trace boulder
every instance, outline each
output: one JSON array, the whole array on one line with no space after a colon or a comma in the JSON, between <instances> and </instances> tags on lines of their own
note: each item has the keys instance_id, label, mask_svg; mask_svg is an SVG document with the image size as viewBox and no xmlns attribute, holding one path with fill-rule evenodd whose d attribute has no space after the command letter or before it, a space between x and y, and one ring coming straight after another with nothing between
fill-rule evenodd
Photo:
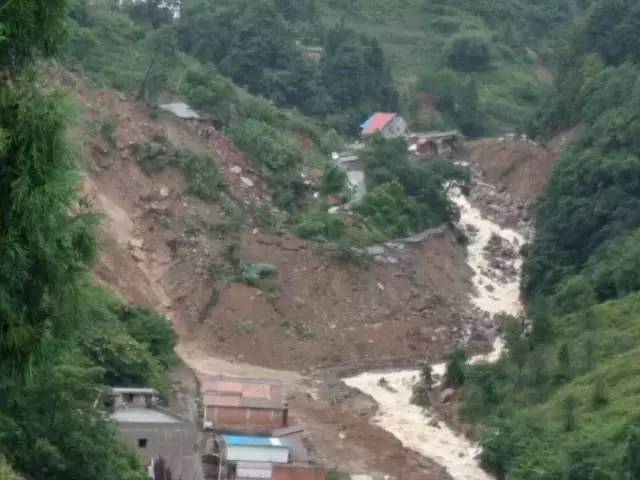
<instances>
[{"instance_id":1,"label":"boulder","mask_svg":"<svg viewBox=\"0 0 640 480\"><path fill-rule=\"evenodd\" d=\"M457 396L457 394L456 390L451 388L447 388L441 392L440 397L441 403L445 404L446 403L450 403L456 400Z\"/></svg>"}]
</instances>

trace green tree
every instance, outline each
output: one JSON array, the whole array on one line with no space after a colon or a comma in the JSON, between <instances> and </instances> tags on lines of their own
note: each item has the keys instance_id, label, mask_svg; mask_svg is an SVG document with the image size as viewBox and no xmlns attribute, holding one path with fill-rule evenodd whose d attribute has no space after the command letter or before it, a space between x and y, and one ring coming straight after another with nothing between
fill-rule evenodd
<instances>
[{"instance_id":1,"label":"green tree","mask_svg":"<svg viewBox=\"0 0 640 480\"><path fill-rule=\"evenodd\" d=\"M168 73L177 59L176 42L175 30L171 27L164 27L150 33L147 40L148 44L148 50L150 53L144 76L141 80L137 95L138 100L152 101L167 85L168 77Z\"/></svg>"},{"instance_id":2,"label":"green tree","mask_svg":"<svg viewBox=\"0 0 640 480\"><path fill-rule=\"evenodd\" d=\"M69 0L43 0L11 1L5 0L0 7L0 69L5 72L14 71L33 61L37 55L49 56L55 52L64 38L66 17L68 13Z\"/></svg>"},{"instance_id":3,"label":"green tree","mask_svg":"<svg viewBox=\"0 0 640 480\"><path fill-rule=\"evenodd\" d=\"M171 324L168 319L142 307L123 307L119 313L119 319L124 325L127 331L131 337L141 344L146 345L150 353L166 367L170 366L176 362L177 358L174 351L177 344L177 336Z\"/></svg>"},{"instance_id":4,"label":"green tree","mask_svg":"<svg viewBox=\"0 0 640 480\"><path fill-rule=\"evenodd\" d=\"M575 396L571 395L567 395L562 403L563 427L566 432L570 432L576 429L576 419L575 415L576 405L576 400Z\"/></svg>"},{"instance_id":5,"label":"green tree","mask_svg":"<svg viewBox=\"0 0 640 480\"><path fill-rule=\"evenodd\" d=\"M463 349L456 349L450 354L448 359L445 377L445 385L453 387L461 387L465 382L467 365L466 367L467 355Z\"/></svg>"},{"instance_id":6,"label":"green tree","mask_svg":"<svg viewBox=\"0 0 640 480\"><path fill-rule=\"evenodd\" d=\"M560 345L557 356L558 360L558 364L557 371L555 375L556 382L562 383L568 381L571 377L572 373L571 356L570 351L569 344L565 342Z\"/></svg>"},{"instance_id":7,"label":"green tree","mask_svg":"<svg viewBox=\"0 0 640 480\"><path fill-rule=\"evenodd\" d=\"M517 367L520 381L522 378L522 373L527 361L529 350L529 342L525 335L526 331L525 323L523 318L512 317L508 317L503 319L504 336L509 359Z\"/></svg>"},{"instance_id":8,"label":"green tree","mask_svg":"<svg viewBox=\"0 0 640 480\"><path fill-rule=\"evenodd\" d=\"M625 473L628 480L640 480L640 429L634 428L630 434L627 442L625 458Z\"/></svg>"},{"instance_id":9,"label":"green tree","mask_svg":"<svg viewBox=\"0 0 640 480\"><path fill-rule=\"evenodd\" d=\"M75 158L67 143L66 129L70 113L66 99L61 94L44 94L32 85L20 82L11 86L3 86L0 96L0 131L4 132L0 160L0 190L3 198L0 204L0 327L0 357L3 361L24 367L32 359L48 332L59 332L70 320L60 317L56 311L56 305L75 302L75 289L84 278L96 255L95 239L92 230L95 220L93 215L69 213L79 204L75 187L78 177L75 167Z\"/></svg>"},{"instance_id":10,"label":"green tree","mask_svg":"<svg viewBox=\"0 0 640 480\"><path fill-rule=\"evenodd\" d=\"M447 57L448 64L452 69L465 72L471 72L485 70L489 66L491 57L490 50L490 44L486 37L480 34L464 34L454 37L451 41L448 48Z\"/></svg>"}]
</instances>

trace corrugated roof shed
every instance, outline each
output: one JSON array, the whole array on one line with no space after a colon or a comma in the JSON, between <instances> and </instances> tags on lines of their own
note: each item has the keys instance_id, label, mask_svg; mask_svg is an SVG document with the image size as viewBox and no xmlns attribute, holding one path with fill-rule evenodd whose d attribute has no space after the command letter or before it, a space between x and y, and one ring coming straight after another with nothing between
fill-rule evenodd
<instances>
[{"instance_id":1,"label":"corrugated roof shed","mask_svg":"<svg viewBox=\"0 0 640 480\"><path fill-rule=\"evenodd\" d=\"M393 119L397 117L397 114L393 113L383 113L379 112L374 114L365 122L361 125L362 131L362 135L367 136L372 135L379 132L387 126Z\"/></svg>"},{"instance_id":2,"label":"corrugated roof shed","mask_svg":"<svg viewBox=\"0 0 640 480\"><path fill-rule=\"evenodd\" d=\"M155 395L159 394L157 390L150 388L141 388L119 387L112 387L110 391L114 394L136 394L148 395L150 394Z\"/></svg>"},{"instance_id":3,"label":"corrugated roof shed","mask_svg":"<svg viewBox=\"0 0 640 480\"><path fill-rule=\"evenodd\" d=\"M187 104L182 102L175 102L177 103L163 104L159 107L172 113L176 116L182 119L200 119L200 115Z\"/></svg>"},{"instance_id":4,"label":"corrugated roof shed","mask_svg":"<svg viewBox=\"0 0 640 480\"><path fill-rule=\"evenodd\" d=\"M280 447L284 447L283 446L282 442L277 438L250 436L226 435L222 436L227 445L238 446Z\"/></svg>"},{"instance_id":5,"label":"corrugated roof shed","mask_svg":"<svg viewBox=\"0 0 640 480\"><path fill-rule=\"evenodd\" d=\"M113 420L119 423L142 423L165 424L169 424L182 423L182 420L177 417L156 409L146 408L124 408L122 409L117 409L112 416Z\"/></svg>"}]
</instances>

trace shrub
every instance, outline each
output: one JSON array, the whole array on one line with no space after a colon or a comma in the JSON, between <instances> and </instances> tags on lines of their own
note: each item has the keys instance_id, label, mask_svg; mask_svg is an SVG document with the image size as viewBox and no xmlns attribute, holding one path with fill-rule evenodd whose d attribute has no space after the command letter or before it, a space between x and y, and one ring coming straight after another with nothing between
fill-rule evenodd
<instances>
[{"instance_id":1,"label":"shrub","mask_svg":"<svg viewBox=\"0 0 640 480\"><path fill-rule=\"evenodd\" d=\"M118 120L116 116L111 115L106 118L102 120L100 131L111 147L115 147L117 143Z\"/></svg>"},{"instance_id":2,"label":"shrub","mask_svg":"<svg viewBox=\"0 0 640 480\"><path fill-rule=\"evenodd\" d=\"M264 172L272 174L279 173L286 173L297 170L302 163L302 156L296 144L275 128L261 121L249 119L230 131L235 143L247 153L254 166Z\"/></svg>"},{"instance_id":3,"label":"shrub","mask_svg":"<svg viewBox=\"0 0 640 480\"><path fill-rule=\"evenodd\" d=\"M236 320L233 322L233 326L236 331L237 332L244 335L250 335L256 333L257 327L254 321L249 319L245 319L241 320Z\"/></svg>"},{"instance_id":4,"label":"shrub","mask_svg":"<svg viewBox=\"0 0 640 480\"><path fill-rule=\"evenodd\" d=\"M240 263L237 268L236 280L256 288L262 289L266 284L265 282L276 276L277 272L276 267L270 264L262 263L250 263L248 264Z\"/></svg>"},{"instance_id":5,"label":"shrub","mask_svg":"<svg viewBox=\"0 0 640 480\"><path fill-rule=\"evenodd\" d=\"M387 238L393 238L408 235L412 230L412 225L417 224L416 219L420 214L420 209L414 199L407 196L402 186L397 182L391 182L376 187L365 195L357 210L363 217L368 226L380 232Z\"/></svg>"},{"instance_id":6,"label":"shrub","mask_svg":"<svg viewBox=\"0 0 640 480\"><path fill-rule=\"evenodd\" d=\"M449 359L446 370L445 379L445 385L453 387L459 387L465 384L465 380L466 364L467 356L465 351L461 349L457 349L449 355Z\"/></svg>"},{"instance_id":7,"label":"shrub","mask_svg":"<svg viewBox=\"0 0 640 480\"><path fill-rule=\"evenodd\" d=\"M236 144L247 153L248 158L255 167L270 176L269 182L274 201L280 208L289 211L294 210L300 206L302 196L306 188L300 176L300 168L303 158L298 145L275 128L261 121L249 119L243 122L231 130L231 134Z\"/></svg>"},{"instance_id":8,"label":"shrub","mask_svg":"<svg viewBox=\"0 0 640 480\"><path fill-rule=\"evenodd\" d=\"M321 194L326 195L338 195L346 198L348 194L348 187L347 174L338 166L330 164L326 164L323 171Z\"/></svg>"},{"instance_id":9,"label":"shrub","mask_svg":"<svg viewBox=\"0 0 640 480\"><path fill-rule=\"evenodd\" d=\"M484 35L477 33L463 34L454 37L451 41L448 47L447 56L447 61L450 67L455 70L465 72L474 72L486 70L490 63L491 57L489 40Z\"/></svg>"},{"instance_id":10,"label":"shrub","mask_svg":"<svg viewBox=\"0 0 640 480\"><path fill-rule=\"evenodd\" d=\"M147 346L150 352L166 367L174 364L178 361L174 351L177 344L177 336L171 324L168 319L149 310L141 307L123 307L119 316L127 331L136 341Z\"/></svg>"},{"instance_id":11,"label":"shrub","mask_svg":"<svg viewBox=\"0 0 640 480\"><path fill-rule=\"evenodd\" d=\"M231 110L230 109L231 105L236 99L236 95L230 82L220 75L214 68L206 67L188 69L180 86L180 90L192 106L205 112L214 115L217 119L226 124L230 121Z\"/></svg>"},{"instance_id":12,"label":"shrub","mask_svg":"<svg viewBox=\"0 0 640 480\"><path fill-rule=\"evenodd\" d=\"M172 146L159 143L141 143L136 146L136 153L138 162L145 174L155 174L170 166L177 168L183 172L187 179L188 192L206 201L214 201L218 199L221 191L225 190L226 184L213 157L207 154L197 153L188 149L177 149Z\"/></svg>"},{"instance_id":13,"label":"shrub","mask_svg":"<svg viewBox=\"0 0 640 480\"><path fill-rule=\"evenodd\" d=\"M343 237L346 231L345 218L343 214L331 214L327 212L326 207L323 205L317 208L307 211L300 215L294 228L297 235L303 238L321 242L337 241Z\"/></svg>"}]
</instances>

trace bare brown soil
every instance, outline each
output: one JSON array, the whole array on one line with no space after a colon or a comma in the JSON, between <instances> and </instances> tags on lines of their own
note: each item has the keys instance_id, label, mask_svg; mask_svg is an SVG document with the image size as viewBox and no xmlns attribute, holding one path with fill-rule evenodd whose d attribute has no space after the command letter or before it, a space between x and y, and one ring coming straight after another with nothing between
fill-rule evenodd
<instances>
[{"instance_id":1,"label":"bare brown soil","mask_svg":"<svg viewBox=\"0 0 640 480\"><path fill-rule=\"evenodd\" d=\"M580 126L559 134L546 145L540 144L529 139L515 136L511 137L491 138L467 142L458 154L458 159L469 162L477 181L473 193L474 201L484 213L502 225L508 227L518 227L524 231L528 231L532 222L537 200L544 191L556 162L568 144L580 134Z\"/></svg>"},{"instance_id":2,"label":"bare brown soil","mask_svg":"<svg viewBox=\"0 0 640 480\"><path fill-rule=\"evenodd\" d=\"M530 208L546 186L557 156L557 154L547 147L528 140L513 140L492 138L469 142L465 146L465 153L468 160L478 167L484 180L488 183L494 185L501 191L507 192L513 200Z\"/></svg>"},{"instance_id":3,"label":"bare brown soil","mask_svg":"<svg viewBox=\"0 0 640 480\"><path fill-rule=\"evenodd\" d=\"M325 377L319 367L342 364L356 369L382 363L408 364L438 356L460 337L471 316L467 300L470 272L466 264L464 250L449 232L397 251L397 265L369 262L364 265L338 262L333 248L289 236L275 236L256 230L248 214L247 205L270 204L265 179L254 170L230 139L220 132L203 132L202 125L191 125L167 115L151 116L144 106L110 91L93 88L63 71L53 71L54 83L73 88L84 118L80 130L85 175L81 188L93 200L95 210L104 214L100 235L102 255L94 271L95 278L128 302L144 305L170 316L181 339L179 354L195 373L223 373L248 376L273 376L285 379L290 386L292 415L305 425L318 460L354 473L370 473L377 479L388 475L402 479L447 479L440 467L408 451L391 435L368 423L376 408L369 401L364 409L357 408L359 396L350 391L338 399L334 393L340 382L320 388L311 379ZM135 159L135 144L160 138L177 146L214 153L230 188L227 200L209 205L185 193L186 183L182 173L170 167L150 178L141 171ZM234 281L229 260L229 247L233 247L242 262L269 262L277 267L277 286L270 294ZM224 215L224 201L244 210L248 224L236 233ZM187 398L194 388L187 373L178 371L178 403L183 411L191 408ZM116 119L115 142L100 129L107 119Z\"/></svg>"}]
</instances>

